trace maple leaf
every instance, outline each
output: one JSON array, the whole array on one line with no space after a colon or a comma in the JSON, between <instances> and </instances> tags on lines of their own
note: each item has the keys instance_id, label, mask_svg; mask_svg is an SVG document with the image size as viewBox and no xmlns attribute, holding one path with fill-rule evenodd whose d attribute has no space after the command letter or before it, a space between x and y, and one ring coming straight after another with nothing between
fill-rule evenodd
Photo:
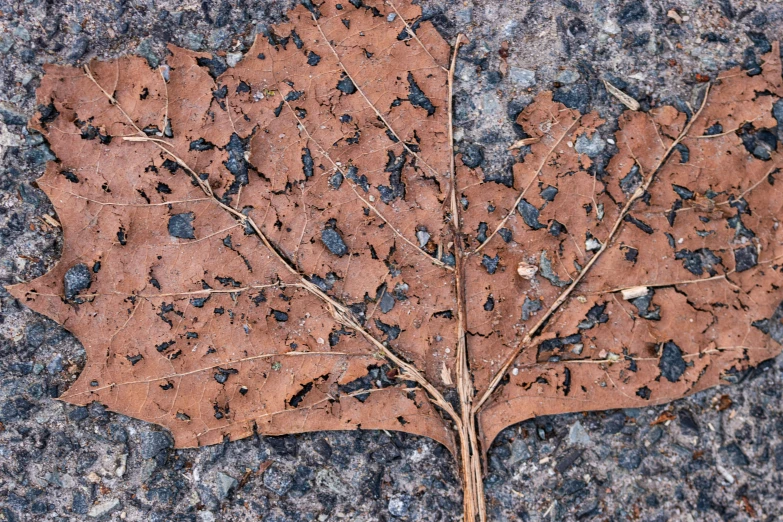
<instances>
[{"instance_id":1,"label":"maple leaf","mask_svg":"<svg viewBox=\"0 0 783 522\"><path fill-rule=\"evenodd\" d=\"M699 109L666 107L623 114L615 138L617 152L605 166L583 153L604 122L594 113L582 115L541 93L518 117L528 148L509 179L489 178L455 158L451 124L455 53L408 0L305 3L256 42L237 67L226 68L218 57L171 47L167 65L153 71L141 57L126 57L81 68L48 66L37 96L41 109L31 125L45 135L57 156L38 183L55 204L66 241L61 261L46 276L9 289L21 302L61 323L82 341L89 359L79 378L61 398L76 405L99 401L112 410L167 427L179 448L206 445L259 433L269 435L336 429L392 429L431 437L449 448L461 464L467 520L485 519L481 464L492 439L506 426L538 415L658 404L734 379L743 370L779 353L783 342L783 244L780 166L772 107L783 92L778 44L766 57L761 75L729 70L702 93Z\"/></svg>"}]
</instances>

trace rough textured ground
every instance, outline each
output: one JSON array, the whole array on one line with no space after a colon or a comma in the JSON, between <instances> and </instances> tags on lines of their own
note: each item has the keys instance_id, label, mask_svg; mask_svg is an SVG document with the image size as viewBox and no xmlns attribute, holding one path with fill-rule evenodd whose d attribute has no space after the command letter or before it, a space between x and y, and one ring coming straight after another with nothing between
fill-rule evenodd
<instances>
[{"instance_id":1,"label":"rough textured ground","mask_svg":"<svg viewBox=\"0 0 783 522\"><path fill-rule=\"evenodd\" d=\"M453 460L442 447L426 439L388 432L318 433L287 437L250 439L197 450L173 451L167 434L150 425L104 411L102 407L74 408L53 399L74 380L84 362L83 348L66 330L25 308L0 289L0 520L192 520L197 521L458 520L462 502ZM737 385L708 391L665 407L535 419L503 431L490 451L490 469L486 482L491 520L779 520L783 509L783 358L750 370ZM505 148L518 137L512 119L539 90L554 89L558 100L583 111L596 110L609 120L600 136L610 138L621 106L603 89L603 78L626 90L648 108L662 103L685 104L692 98L697 74L711 75L736 64L752 70L770 41L783 35L783 4L771 1L707 0L597 0L481 0L457 2L435 0L423 2L425 14L450 41L461 31L473 42L461 52L457 73L456 114L458 149L483 157L485 171L503 177L513 159ZM5 0L0 11L0 285L38 277L56 262L63 242L50 205L34 182L53 155L41 138L26 129L44 63L78 63L135 51L155 65L165 58L166 43L216 52L229 61L236 59L258 33L279 19L293 1L59 0ZM503 64L503 42L508 41L507 64ZM665 412L671 420L653 425ZM607 141L606 157L614 152Z\"/></svg>"}]
</instances>

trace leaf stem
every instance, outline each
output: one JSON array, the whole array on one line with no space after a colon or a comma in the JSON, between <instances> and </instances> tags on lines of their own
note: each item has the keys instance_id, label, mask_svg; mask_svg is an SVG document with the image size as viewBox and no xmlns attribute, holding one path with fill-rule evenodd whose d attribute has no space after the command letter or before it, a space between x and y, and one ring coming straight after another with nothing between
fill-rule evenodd
<instances>
[{"instance_id":1,"label":"leaf stem","mask_svg":"<svg viewBox=\"0 0 783 522\"><path fill-rule=\"evenodd\" d=\"M453 130L453 87L457 56L461 45L467 43L467 39L460 33L455 41L448 79L448 121L451 188L450 192L452 241L454 245L455 257L455 287L458 306L457 313L457 355L456 359L457 381L457 389L460 399L461 429L459 433L460 453L460 461L463 478L463 493L464 515L466 521L473 522L477 519L481 522L486 522L486 510L483 486L483 476L473 401L475 394L467 351L466 338L467 327L466 322L467 315L464 282L464 259L471 254L464 251L464 243L461 232L461 220L457 196L458 189L456 175Z\"/></svg>"}]
</instances>

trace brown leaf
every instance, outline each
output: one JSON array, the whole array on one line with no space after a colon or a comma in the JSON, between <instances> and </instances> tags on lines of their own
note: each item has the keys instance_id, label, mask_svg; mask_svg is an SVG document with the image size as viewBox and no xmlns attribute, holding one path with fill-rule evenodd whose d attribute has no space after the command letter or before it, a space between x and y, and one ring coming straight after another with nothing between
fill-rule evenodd
<instances>
[{"instance_id":1,"label":"brown leaf","mask_svg":"<svg viewBox=\"0 0 783 522\"><path fill-rule=\"evenodd\" d=\"M649 424L652 426L660 424L664 424L668 422L676 419L676 416L670 411L664 411L654 420Z\"/></svg>"},{"instance_id":2,"label":"brown leaf","mask_svg":"<svg viewBox=\"0 0 783 522\"><path fill-rule=\"evenodd\" d=\"M729 396L725 394L723 394L718 397L716 397L712 400L714 408L718 411L723 411L729 408L733 405L733 402Z\"/></svg>"},{"instance_id":3,"label":"brown leaf","mask_svg":"<svg viewBox=\"0 0 783 522\"><path fill-rule=\"evenodd\" d=\"M30 124L47 137L57 156L38 183L54 203L66 239L62 259L48 275L9 290L25 304L63 324L83 342L89 362L62 399L80 405L100 400L109 409L168 427L178 447L205 445L252 435L343 429L393 429L428 436L445 444L461 461L467 519L484 519L481 458L500 429L533 416L659 404L741 376L747 368L777 354L783 341L781 187L772 106L783 92L777 43L765 58L763 73L751 78L737 68L717 78L697 112L683 113L672 107L624 113L614 139L619 151L605 167L585 153L585 142L601 145L603 119L567 108L543 92L519 116L529 150L507 179L489 179L454 158L450 122L453 69L449 46L409 1L373 1L295 8L284 24L258 40L237 66L226 70L214 56L173 47L166 67L152 71L142 58L128 57L79 69L49 65L37 95L43 109Z\"/></svg>"},{"instance_id":4,"label":"brown leaf","mask_svg":"<svg viewBox=\"0 0 783 522\"><path fill-rule=\"evenodd\" d=\"M757 518L757 513L750 502L747 496L743 495L740 499L740 503L743 509L748 515L751 518Z\"/></svg>"}]
</instances>

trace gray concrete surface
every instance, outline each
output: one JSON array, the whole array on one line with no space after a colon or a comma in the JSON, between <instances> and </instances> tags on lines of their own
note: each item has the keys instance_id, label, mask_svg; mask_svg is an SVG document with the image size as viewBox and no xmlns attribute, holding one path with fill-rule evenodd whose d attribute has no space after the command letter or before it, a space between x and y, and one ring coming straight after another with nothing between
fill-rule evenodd
<instances>
[{"instance_id":1,"label":"gray concrete surface","mask_svg":"<svg viewBox=\"0 0 783 522\"><path fill-rule=\"evenodd\" d=\"M277 438L261 437L195 450L173 450L168 435L153 426L106 411L99 405L79 409L54 400L75 378L84 364L84 351L65 329L30 311L0 289L0 520L311 521L458 520L461 496L452 458L442 447L428 440L395 432L317 433ZM738 376L739 385L714 389L663 407L536 419L504 430L489 452L490 470L486 482L491 520L631 520L652 521L783 520L783 359L778 358ZM783 4L769 0L467 0L458 2L423 0L424 13L450 41L461 31L473 41L460 55L456 93L456 124L459 150L481 147L485 171L502 178L512 159L504 148L517 137L512 117L539 91L554 88L560 100L581 110L596 110L609 120L600 135L609 136L621 107L603 89L601 79L609 79L639 100L644 109L664 103L683 104L692 98L696 73L714 76L720 70L737 64L752 70L769 43L783 35ZM45 63L76 63L134 52L145 56L153 66L164 60L166 43L213 52L240 53L270 24L280 20L293 1L95 0L0 0L0 285L38 277L56 262L63 245L61 233L42 219L55 211L34 182L52 156L44 140L24 126L35 109L34 94ZM509 41L507 75L500 74L501 42ZM651 425L665 411L672 411L673 421ZM673 9L681 19L679 23L666 13ZM715 404L731 405L719 412Z\"/></svg>"}]
</instances>

